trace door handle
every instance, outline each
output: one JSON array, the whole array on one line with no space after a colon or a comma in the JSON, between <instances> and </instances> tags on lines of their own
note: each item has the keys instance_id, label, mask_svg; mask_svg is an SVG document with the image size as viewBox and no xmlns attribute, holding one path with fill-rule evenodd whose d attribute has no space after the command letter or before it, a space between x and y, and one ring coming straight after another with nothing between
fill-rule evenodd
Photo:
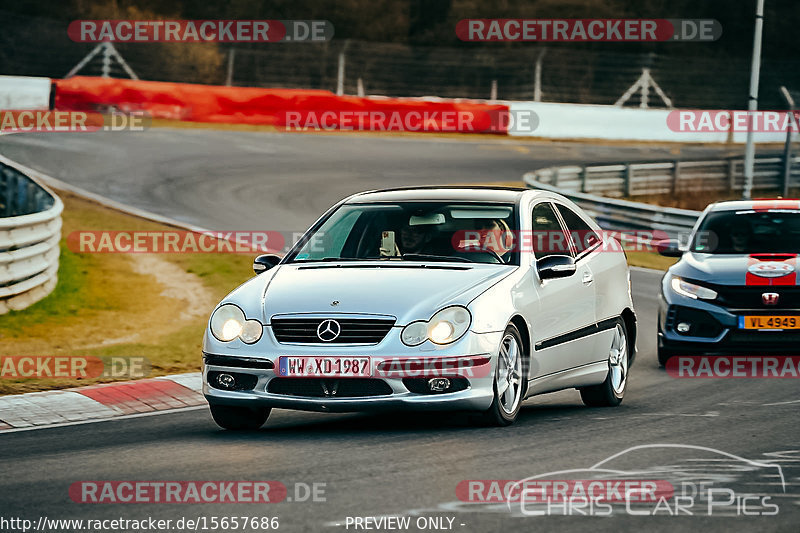
<instances>
[{"instance_id":1,"label":"door handle","mask_svg":"<svg viewBox=\"0 0 800 533\"><path fill-rule=\"evenodd\" d=\"M590 285L593 281L593 276L591 272L587 271L583 273L582 279L582 283L585 285Z\"/></svg>"}]
</instances>

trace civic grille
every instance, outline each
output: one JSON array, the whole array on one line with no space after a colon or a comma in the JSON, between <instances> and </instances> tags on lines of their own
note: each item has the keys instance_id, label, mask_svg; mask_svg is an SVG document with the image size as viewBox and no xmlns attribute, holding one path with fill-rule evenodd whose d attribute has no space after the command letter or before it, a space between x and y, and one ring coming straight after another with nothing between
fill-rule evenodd
<instances>
[{"instance_id":1,"label":"civic grille","mask_svg":"<svg viewBox=\"0 0 800 533\"><path fill-rule=\"evenodd\" d=\"M786 350L790 349L793 354L798 352L797 347L800 342L800 332L794 331L765 331L733 330L727 337L728 342L733 346L750 349L757 353L757 350L767 350L780 348Z\"/></svg>"},{"instance_id":2,"label":"civic grille","mask_svg":"<svg viewBox=\"0 0 800 533\"><path fill-rule=\"evenodd\" d=\"M384 381L379 379L363 378L330 379L320 378L274 378L269 382L267 390L269 393L293 396L334 398L345 397L363 397L389 395L393 392L391 387Z\"/></svg>"},{"instance_id":3,"label":"civic grille","mask_svg":"<svg viewBox=\"0 0 800 533\"><path fill-rule=\"evenodd\" d=\"M271 322L273 332L279 343L329 344L377 344L385 337L395 323L395 319L350 318L323 317L325 318L273 318ZM323 341L317 334L320 324L333 319L338 323L340 330L339 334L333 340Z\"/></svg>"},{"instance_id":4,"label":"civic grille","mask_svg":"<svg viewBox=\"0 0 800 533\"><path fill-rule=\"evenodd\" d=\"M713 285L705 284L719 293L716 303L732 309L800 309L800 287L794 286L737 286ZM777 305L765 305L762 300L762 294L767 292L776 293L780 296Z\"/></svg>"}]
</instances>

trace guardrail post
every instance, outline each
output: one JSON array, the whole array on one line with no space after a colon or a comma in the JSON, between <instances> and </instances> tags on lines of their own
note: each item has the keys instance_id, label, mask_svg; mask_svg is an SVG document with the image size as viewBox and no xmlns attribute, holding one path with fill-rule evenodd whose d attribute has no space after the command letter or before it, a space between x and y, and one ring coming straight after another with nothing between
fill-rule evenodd
<instances>
[{"instance_id":1,"label":"guardrail post","mask_svg":"<svg viewBox=\"0 0 800 533\"><path fill-rule=\"evenodd\" d=\"M735 173L736 159L728 159L728 184L729 192L733 192L735 188Z\"/></svg>"},{"instance_id":2,"label":"guardrail post","mask_svg":"<svg viewBox=\"0 0 800 533\"><path fill-rule=\"evenodd\" d=\"M586 166L582 166L580 173L581 183L580 187L580 191L584 193L587 192L587 180L588 174Z\"/></svg>"},{"instance_id":3,"label":"guardrail post","mask_svg":"<svg viewBox=\"0 0 800 533\"><path fill-rule=\"evenodd\" d=\"M557 187L559 179L560 175L560 168L555 168L553 173L552 176L552 185Z\"/></svg>"},{"instance_id":4,"label":"guardrail post","mask_svg":"<svg viewBox=\"0 0 800 533\"><path fill-rule=\"evenodd\" d=\"M792 129L790 124L787 130L787 134L784 147L784 152L783 156L784 160L783 171L782 194L785 199L789 194L789 184L791 173L791 141Z\"/></svg>"},{"instance_id":5,"label":"guardrail post","mask_svg":"<svg viewBox=\"0 0 800 533\"><path fill-rule=\"evenodd\" d=\"M631 197L633 188L633 171L631 163L625 163L624 184L624 193L626 197Z\"/></svg>"},{"instance_id":6,"label":"guardrail post","mask_svg":"<svg viewBox=\"0 0 800 533\"><path fill-rule=\"evenodd\" d=\"M673 170L671 186L671 194L676 196L678 189L678 184L680 177L680 161L677 160L673 162Z\"/></svg>"}]
</instances>

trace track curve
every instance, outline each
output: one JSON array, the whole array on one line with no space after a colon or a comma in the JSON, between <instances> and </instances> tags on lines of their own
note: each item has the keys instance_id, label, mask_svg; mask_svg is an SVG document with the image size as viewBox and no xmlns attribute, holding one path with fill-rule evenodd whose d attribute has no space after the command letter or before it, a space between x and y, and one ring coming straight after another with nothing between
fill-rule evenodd
<instances>
[{"instance_id":1,"label":"track curve","mask_svg":"<svg viewBox=\"0 0 800 533\"><path fill-rule=\"evenodd\" d=\"M797 412L800 395L796 380L676 380L657 367L654 340L658 273L635 269L632 274L636 310L641 324L639 350L625 402L617 409L586 409L575 390L529 399L516 425L506 429L474 428L461 416L446 418L429 415L330 415L277 411L260 433L234 434L217 431L205 410L1 435L0 440L0 507L5 515L59 518L178 518L182 516L279 516L284 531L342 530L347 516L394 514L453 517L455 530L483 532L521 526L590 531L646 527L653 530L693 527L713 531L754 526L763 531L795 531L800 511L800 435ZM20 135L0 137L0 153L61 180L127 204L207 228L223 230L254 229L302 231L331 203L358 190L403 185L513 181L532 168L571 163L675 157L675 146L629 147L574 143L535 143L485 139L471 140L282 134L164 129L141 133ZM606 520L577 516L514 520L502 506L467 506L456 501L456 485L466 479L518 479L551 471L589 467L634 445L648 445L672 443L710 447L756 461L769 461L782 466L787 482L786 493L773 486L770 493L781 509L775 517L748 517L719 512L716 516L642 517L620 514ZM295 482L326 483L326 502L286 502L270 506L209 504L199 505L78 505L69 500L66 489L77 480L171 479L279 480L290 486ZM682 148L683 158L719 156L719 148ZM719 471L719 463L701 462L690 477L699 479ZM648 451L647 465L676 465L662 451Z\"/></svg>"}]
</instances>

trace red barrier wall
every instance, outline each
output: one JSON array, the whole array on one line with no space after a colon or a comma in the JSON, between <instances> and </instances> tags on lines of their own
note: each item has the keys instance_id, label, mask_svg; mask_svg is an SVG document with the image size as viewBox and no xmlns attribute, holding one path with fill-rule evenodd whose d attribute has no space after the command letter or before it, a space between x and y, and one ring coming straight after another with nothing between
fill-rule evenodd
<instances>
[{"instance_id":1,"label":"red barrier wall","mask_svg":"<svg viewBox=\"0 0 800 533\"><path fill-rule=\"evenodd\" d=\"M89 77L75 77L65 80L56 80L56 109L91 111L101 110L112 106L124 112L145 111L155 117L200 122L256 124L284 127L291 130L318 129L506 133L508 107L504 105L452 100L425 100L421 99L340 97L322 90L271 89L196 85L189 84Z\"/></svg>"}]
</instances>

